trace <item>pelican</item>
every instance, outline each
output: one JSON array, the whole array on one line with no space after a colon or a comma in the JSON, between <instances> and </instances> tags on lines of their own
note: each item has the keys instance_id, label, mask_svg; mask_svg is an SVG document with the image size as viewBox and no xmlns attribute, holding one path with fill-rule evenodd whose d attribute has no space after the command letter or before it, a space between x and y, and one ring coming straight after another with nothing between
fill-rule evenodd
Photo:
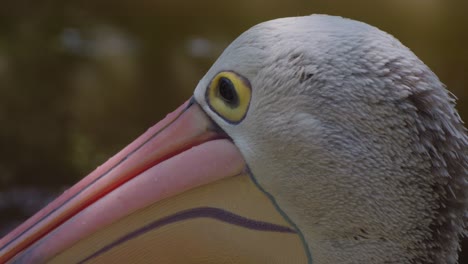
<instances>
[{"instance_id":1,"label":"pelican","mask_svg":"<svg viewBox=\"0 0 468 264\"><path fill-rule=\"evenodd\" d=\"M369 263L457 263L459 242L465 233L468 202L467 154L468 140L463 124L454 107L455 101L434 73L407 48L390 35L364 23L325 14L273 20L254 26L231 43L197 85L192 98L0 241L0 263L312 263L316 264Z\"/></svg>"}]
</instances>

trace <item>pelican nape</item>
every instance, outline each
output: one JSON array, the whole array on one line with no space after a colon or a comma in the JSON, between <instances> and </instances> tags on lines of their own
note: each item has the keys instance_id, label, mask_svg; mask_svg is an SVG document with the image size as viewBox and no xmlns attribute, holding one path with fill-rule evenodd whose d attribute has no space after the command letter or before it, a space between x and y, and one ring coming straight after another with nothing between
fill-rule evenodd
<instances>
[{"instance_id":1,"label":"pelican nape","mask_svg":"<svg viewBox=\"0 0 468 264\"><path fill-rule=\"evenodd\" d=\"M245 32L229 46L200 81L191 99L61 196L0 241L0 263L366 263L457 263L459 242L465 233L468 202L467 153L468 139L461 121L454 107L455 101L432 71L407 48L390 35L364 23L333 16L314 15L273 20L257 25Z\"/></svg>"}]
</instances>

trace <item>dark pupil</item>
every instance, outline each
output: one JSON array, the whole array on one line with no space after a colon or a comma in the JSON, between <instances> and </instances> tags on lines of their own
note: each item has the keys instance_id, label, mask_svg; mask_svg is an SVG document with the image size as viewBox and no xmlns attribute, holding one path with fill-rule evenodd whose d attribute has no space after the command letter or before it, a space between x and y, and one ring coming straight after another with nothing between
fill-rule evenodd
<instances>
[{"instance_id":1,"label":"dark pupil","mask_svg":"<svg viewBox=\"0 0 468 264\"><path fill-rule=\"evenodd\" d=\"M220 96L221 96L224 101L231 106L234 107L238 105L238 97L233 84L232 83L229 79L222 77L219 81L218 87Z\"/></svg>"}]
</instances>

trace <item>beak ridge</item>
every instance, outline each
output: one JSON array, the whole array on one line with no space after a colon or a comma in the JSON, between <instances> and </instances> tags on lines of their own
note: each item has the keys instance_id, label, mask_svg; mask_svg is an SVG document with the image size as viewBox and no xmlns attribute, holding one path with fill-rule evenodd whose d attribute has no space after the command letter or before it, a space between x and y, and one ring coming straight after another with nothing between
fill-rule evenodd
<instances>
[{"instance_id":1,"label":"beak ridge","mask_svg":"<svg viewBox=\"0 0 468 264\"><path fill-rule=\"evenodd\" d=\"M151 203L224 177L233 176L242 172L245 166L243 159L238 150L221 130L203 111L193 98L151 128L129 145L59 197L0 241L0 263L6 262L21 251L25 250L38 241L44 240L35 247L35 252L40 252L40 259L46 259L100 228ZM60 239L45 239L54 230L65 224L72 228L60 234ZM86 221L86 226L72 224ZM110 198L117 198L124 202L118 203ZM220 161L220 157L225 157L224 162ZM215 159L217 166L211 165ZM154 183L158 180L158 184L149 184L150 181ZM98 212L102 217L95 217ZM98 211L91 209L100 207Z\"/></svg>"}]
</instances>

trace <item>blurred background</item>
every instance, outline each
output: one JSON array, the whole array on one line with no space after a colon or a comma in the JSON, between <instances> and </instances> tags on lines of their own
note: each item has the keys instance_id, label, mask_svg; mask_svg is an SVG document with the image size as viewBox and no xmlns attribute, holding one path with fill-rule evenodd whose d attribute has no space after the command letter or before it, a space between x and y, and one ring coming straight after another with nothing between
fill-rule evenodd
<instances>
[{"instance_id":1,"label":"blurred background","mask_svg":"<svg viewBox=\"0 0 468 264\"><path fill-rule=\"evenodd\" d=\"M238 35L257 23L280 17L323 13L343 16L366 22L392 34L417 54L439 77L459 99L457 107L463 119L468 120L468 1L442 0L395 0L391 1L355 0L289 0L183 1L179 0L89 1L36 1L1 1L0 16L0 237L131 141L189 97L198 81L226 46ZM466 259L459 263L468 263Z\"/></svg>"}]
</instances>

